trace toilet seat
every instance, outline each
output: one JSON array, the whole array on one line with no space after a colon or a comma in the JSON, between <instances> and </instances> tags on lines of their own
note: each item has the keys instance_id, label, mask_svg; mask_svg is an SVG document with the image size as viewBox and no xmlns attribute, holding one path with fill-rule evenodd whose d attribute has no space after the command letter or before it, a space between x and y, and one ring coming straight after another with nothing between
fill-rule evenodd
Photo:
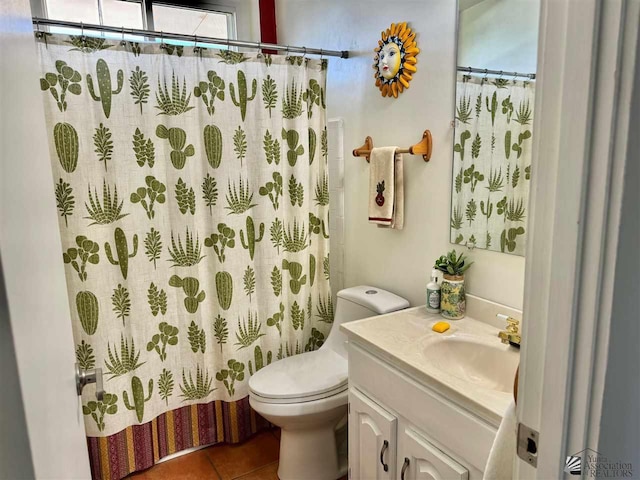
<instances>
[{"instance_id":1,"label":"toilet seat","mask_svg":"<svg viewBox=\"0 0 640 480\"><path fill-rule=\"evenodd\" d=\"M262 368L251 377L249 383L250 394L255 397L258 401L266 403L295 403L308 402L334 396L348 389L348 365L346 360L340 355L331 350L319 350L286 358Z\"/></svg>"}]
</instances>

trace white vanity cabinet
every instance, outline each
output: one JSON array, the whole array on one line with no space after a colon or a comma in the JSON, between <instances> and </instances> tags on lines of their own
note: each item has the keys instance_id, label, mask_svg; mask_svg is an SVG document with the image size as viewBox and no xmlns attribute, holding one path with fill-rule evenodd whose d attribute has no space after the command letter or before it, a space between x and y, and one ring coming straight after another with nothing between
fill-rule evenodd
<instances>
[{"instance_id":1,"label":"white vanity cabinet","mask_svg":"<svg viewBox=\"0 0 640 480\"><path fill-rule=\"evenodd\" d=\"M439 392L413 379L409 373L394 365L392 359L385 359L368 351L366 346L350 340L349 347L349 472L351 480L480 480L498 425L484 419L465 409Z\"/></svg>"}]
</instances>

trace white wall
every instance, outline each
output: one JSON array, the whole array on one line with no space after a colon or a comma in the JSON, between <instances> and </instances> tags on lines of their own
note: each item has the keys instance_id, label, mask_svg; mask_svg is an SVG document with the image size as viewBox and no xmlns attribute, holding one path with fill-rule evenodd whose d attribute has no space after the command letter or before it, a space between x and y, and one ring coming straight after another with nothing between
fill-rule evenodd
<instances>
[{"instance_id":1,"label":"white wall","mask_svg":"<svg viewBox=\"0 0 640 480\"><path fill-rule=\"evenodd\" d=\"M330 59L328 82L328 116L344 118L345 180L345 286L369 283L405 296L414 305L425 304L425 288L435 258L454 247L449 242L449 220L452 170L452 129L450 125L454 115L455 57L457 6L453 0L351 1L278 0L276 4L279 43L351 51L350 60ZM351 157L351 150L361 145L367 135L371 135L375 144L407 146L420 141L423 129L431 129L434 145L432 160L426 165L420 157L405 156L405 229L401 231L379 229L367 222L368 165L364 159ZM419 48L418 68L410 87L396 99L382 98L374 83L372 66L373 52L382 31L392 23L406 20L418 33ZM475 262L467 276L469 293L522 309L524 259L516 256L477 250L469 253Z\"/></svg>"},{"instance_id":2,"label":"white wall","mask_svg":"<svg viewBox=\"0 0 640 480\"><path fill-rule=\"evenodd\" d=\"M537 61L537 46L540 0L484 0L460 12L460 32L458 40L458 65L524 73L535 73Z\"/></svg>"}]
</instances>

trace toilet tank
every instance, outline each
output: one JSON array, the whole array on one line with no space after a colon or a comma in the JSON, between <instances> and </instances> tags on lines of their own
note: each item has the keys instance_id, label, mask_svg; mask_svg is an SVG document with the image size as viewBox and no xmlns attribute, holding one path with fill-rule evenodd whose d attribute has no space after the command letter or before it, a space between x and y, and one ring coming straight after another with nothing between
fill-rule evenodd
<instances>
[{"instance_id":1,"label":"toilet tank","mask_svg":"<svg viewBox=\"0 0 640 480\"><path fill-rule=\"evenodd\" d=\"M347 339L346 335L339 330L340 324L373 316L389 313L410 307L409 302L405 299L381 288L365 285L340 290L338 294L333 326L325 344L321 348L332 349L346 358L347 354L344 345Z\"/></svg>"}]
</instances>

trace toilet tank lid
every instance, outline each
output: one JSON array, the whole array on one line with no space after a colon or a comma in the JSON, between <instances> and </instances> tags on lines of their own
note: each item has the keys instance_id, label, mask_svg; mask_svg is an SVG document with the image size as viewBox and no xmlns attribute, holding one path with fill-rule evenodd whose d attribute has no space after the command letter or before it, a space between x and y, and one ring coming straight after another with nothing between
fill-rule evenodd
<instances>
[{"instance_id":1,"label":"toilet tank lid","mask_svg":"<svg viewBox=\"0 0 640 480\"><path fill-rule=\"evenodd\" d=\"M366 308L377 314L384 314L410 307L409 301L395 294L377 287L362 285L341 290L337 293L338 298L350 301Z\"/></svg>"}]
</instances>

